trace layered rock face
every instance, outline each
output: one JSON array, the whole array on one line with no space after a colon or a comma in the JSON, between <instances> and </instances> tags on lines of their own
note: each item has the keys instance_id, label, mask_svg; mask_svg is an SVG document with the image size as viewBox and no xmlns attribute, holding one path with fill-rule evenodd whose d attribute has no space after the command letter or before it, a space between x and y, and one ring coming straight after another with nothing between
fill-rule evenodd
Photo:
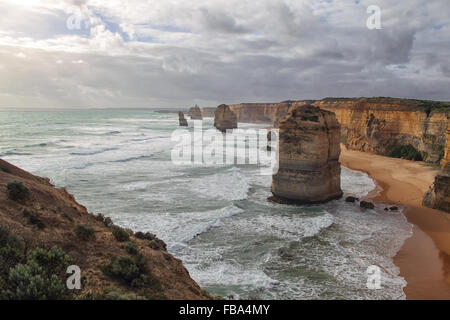
<instances>
[{"instance_id":1,"label":"layered rock face","mask_svg":"<svg viewBox=\"0 0 450 320\"><path fill-rule=\"evenodd\" d=\"M450 213L450 128L446 133L447 140L446 145L445 155L442 161L442 171L436 176L434 184L430 187L429 191L425 194L423 202L424 206L445 211Z\"/></svg>"},{"instance_id":2,"label":"layered rock face","mask_svg":"<svg viewBox=\"0 0 450 320\"><path fill-rule=\"evenodd\" d=\"M425 108L420 108L422 101L417 100L386 98L330 98L317 101L289 101L271 104L258 103L254 104L243 104L231 105L230 108L236 113L239 122L249 122L254 123L263 122L272 123L274 127L278 127L281 120L296 107L307 104L312 104L323 109L334 112L341 125L341 141L350 149L385 155L395 146L402 146L411 145L421 153L425 161L432 163L438 163L442 158L446 139L445 135L448 125L448 119L450 115L450 107L429 111Z\"/></svg>"},{"instance_id":3,"label":"layered rock face","mask_svg":"<svg viewBox=\"0 0 450 320\"><path fill-rule=\"evenodd\" d=\"M187 128L188 124L188 123L184 116L183 112L179 112L179 125L182 126L186 126Z\"/></svg>"},{"instance_id":4,"label":"layered rock face","mask_svg":"<svg viewBox=\"0 0 450 320\"><path fill-rule=\"evenodd\" d=\"M236 114L232 111L228 105L222 104L216 109L215 113L215 117L214 126L219 130L223 132L224 132L229 129L234 129L238 127Z\"/></svg>"},{"instance_id":5,"label":"layered rock face","mask_svg":"<svg viewBox=\"0 0 450 320\"><path fill-rule=\"evenodd\" d=\"M281 120L293 109L299 106L310 104L313 101L286 101L279 103L244 103L240 104L232 105L230 107L236 115L238 119L238 122L257 123L272 123L276 127L278 127Z\"/></svg>"},{"instance_id":6,"label":"layered rock face","mask_svg":"<svg viewBox=\"0 0 450 320\"><path fill-rule=\"evenodd\" d=\"M273 176L272 191L274 195L272 200L280 202L307 203L320 203L339 198L343 195L340 184L341 167L339 162L340 152L340 126L334 113L309 105L295 107L280 124L279 133L279 172Z\"/></svg>"},{"instance_id":7,"label":"layered rock face","mask_svg":"<svg viewBox=\"0 0 450 320\"><path fill-rule=\"evenodd\" d=\"M364 98L360 99L327 99L316 102L315 105L335 113L342 127L342 141L349 149L385 155L395 146L404 145L411 145L421 152L425 161L434 163L439 162L442 157L446 139L445 135L448 125L449 112L431 112L421 111L418 107L421 102L417 100L396 99L388 98Z\"/></svg>"},{"instance_id":8,"label":"layered rock face","mask_svg":"<svg viewBox=\"0 0 450 320\"><path fill-rule=\"evenodd\" d=\"M216 108L212 107L204 107L206 108L202 108L201 110L203 118L208 117L214 117L215 115Z\"/></svg>"},{"instance_id":9,"label":"layered rock face","mask_svg":"<svg viewBox=\"0 0 450 320\"><path fill-rule=\"evenodd\" d=\"M197 106L199 105L195 105L195 107L191 108L188 113L188 117L189 115L192 120L203 120L202 113L201 109Z\"/></svg>"}]
</instances>

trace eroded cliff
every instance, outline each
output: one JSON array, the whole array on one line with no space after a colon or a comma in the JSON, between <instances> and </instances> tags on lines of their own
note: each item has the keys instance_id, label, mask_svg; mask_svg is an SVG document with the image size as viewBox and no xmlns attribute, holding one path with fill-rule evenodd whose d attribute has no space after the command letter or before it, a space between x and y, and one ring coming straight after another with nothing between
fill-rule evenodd
<instances>
[{"instance_id":1,"label":"eroded cliff","mask_svg":"<svg viewBox=\"0 0 450 320\"><path fill-rule=\"evenodd\" d=\"M343 195L340 185L340 177L341 169L339 161L340 153L339 133L340 127L335 115L331 112L309 105L295 107L281 122L279 130L279 172L273 176L272 191L274 195L273 200L279 202L310 203L320 203L339 198Z\"/></svg>"},{"instance_id":2,"label":"eroded cliff","mask_svg":"<svg viewBox=\"0 0 450 320\"><path fill-rule=\"evenodd\" d=\"M230 108L228 105L222 104L216 109L215 114L214 126L219 130L223 132L226 132L227 130L234 129L238 127L238 123L236 115Z\"/></svg>"},{"instance_id":3,"label":"eroded cliff","mask_svg":"<svg viewBox=\"0 0 450 320\"><path fill-rule=\"evenodd\" d=\"M203 120L202 112L198 105L195 105L195 107L191 108L188 113L188 117L189 115L192 120Z\"/></svg>"},{"instance_id":4,"label":"eroded cliff","mask_svg":"<svg viewBox=\"0 0 450 320\"><path fill-rule=\"evenodd\" d=\"M253 103L238 104L229 106L237 114L238 122L265 123L271 123L274 127L278 127L281 120L291 111L295 108L310 103L323 109L334 112L341 125L341 141L350 149L386 155L396 146L411 146L417 150L425 161L435 163L439 162L443 158L446 139L446 132L450 115L450 106L444 103L429 101L387 98L330 98L317 101L287 101L279 103Z\"/></svg>"},{"instance_id":5,"label":"eroded cliff","mask_svg":"<svg viewBox=\"0 0 450 320\"><path fill-rule=\"evenodd\" d=\"M436 163L440 161L444 154L444 148L446 141L446 133L450 112L446 110L433 111L422 106L424 102L417 100L382 98L362 98L360 99L326 99L316 102L315 105L335 113L342 127L341 134L341 141L350 149L385 155L389 153L394 147L411 145L421 153L424 161Z\"/></svg>"},{"instance_id":6,"label":"eroded cliff","mask_svg":"<svg viewBox=\"0 0 450 320\"><path fill-rule=\"evenodd\" d=\"M423 205L431 208L436 209L442 210L450 213L450 129L448 129L446 133L447 139L445 150L445 155L441 163L442 169L440 173L436 176L434 184L430 188L428 192L424 195Z\"/></svg>"}]
</instances>

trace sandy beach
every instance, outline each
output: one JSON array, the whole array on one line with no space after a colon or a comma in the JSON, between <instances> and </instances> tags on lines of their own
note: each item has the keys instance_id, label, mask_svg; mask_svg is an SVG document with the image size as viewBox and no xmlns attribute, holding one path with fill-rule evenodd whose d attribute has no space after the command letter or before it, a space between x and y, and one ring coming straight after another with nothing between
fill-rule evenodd
<instances>
[{"instance_id":1,"label":"sandy beach","mask_svg":"<svg viewBox=\"0 0 450 320\"><path fill-rule=\"evenodd\" d=\"M412 237L406 241L394 260L401 271L401 276L405 278L408 284L405 291L408 300L427 299L450 299L450 214L436 210L429 209L422 206L422 199L424 194L433 182L438 170L422 163L399 159L394 159L371 154L347 150L342 147L341 164L351 169L363 171L370 175L377 183L377 190L368 195L371 200L376 201L395 204L406 208L405 214L409 222L414 225Z\"/></svg>"}]
</instances>

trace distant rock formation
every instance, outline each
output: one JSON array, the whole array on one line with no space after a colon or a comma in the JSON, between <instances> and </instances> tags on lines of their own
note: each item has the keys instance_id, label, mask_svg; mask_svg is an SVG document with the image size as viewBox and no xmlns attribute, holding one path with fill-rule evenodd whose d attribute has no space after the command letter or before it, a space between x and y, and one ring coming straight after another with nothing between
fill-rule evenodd
<instances>
[{"instance_id":1,"label":"distant rock formation","mask_svg":"<svg viewBox=\"0 0 450 320\"><path fill-rule=\"evenodd\" d=\"M216 108L214 107L206 107L201 109L203 118L208 117L213 117L215 116L215 112Z\"/></svg>"},{"instance_id":2,"label":"distant rock formation","mask_svg":"<svg viewBox=\"0 0 450 320\"><path fill-rule=\"evenodd\" d=\"M340 126L334 113L309 105L294 108L280 124L279 133L279 172L273 176L272 191L275 197L269 198L275 202L304 204L313 203L321 203L342 197L343 193L341 189L340 181L341 167L339 162L340 152Z\"/></svg>"},{"instance_id":3,"label":"distant rock formation","mask_svg":"<svg viewBox=\"0 0 450 320\"><path fill-rule=\"evenodd\" d=\"M450 213L450 129L448 129L446 133L447 141L446 140L445 154L444 158L441 163L442 165L442 171L436 176L434 184L430 187L429 191L425 194L423 202L424 206L445 211Z\"/></svg>"},{"instance_id":4,"label":"distant rock formation","mask_svg":"<svg viewBox=\"0 0 450 320\"><path fill-rule=\"evenodd\" d=\"M390 98L328 98L316 101L286 101L278 103L246 103L230 105L231 110L238 116L238 122L263 123L271 123L276 129L283 118L292 110L302 105L310 104L335 113L337 118L341 125L341 142L349 149L385 155L395 147L411 145L420 152L425 162L439 163L443 156L443 152L450 113L450 103L446 102Z\"/></svg>"},{"instance_id":5,"label":"distant rock formation","mask_svg":"<svg viewBox=\"0 0 450 320\"><path fill-rule=\"evenodd\" d=\"M188 123L184 116L183 112L179 112L179 125L182 126L186 126L187 128L188 124Z\"/></svg>"},{"instance_id":6,"label":"distant rock formation","mask_svg":"<svg viewBox=\"0 0 450 320\"><path fill-rule=\"evenodd\" d=\"M237 118L235 114L230 108L228 105L222 104L216 109L215 114L215 119L214 126L219 130L223 132L227 132L225 131L229 129L234 129L238 127L237 120Z\"/></svg>"},{"instance_id":7,"label":"distant rock formation","mask_svg":"<svg viewBox=\"0 0 450 320\"><path fill-rule=\"evenodd\" d=\"M192 120L203 120L202 112L198 105L195 105L195 107L191 108L188 113L188 117L189 115Z\"/></svg>"}]
</instances>

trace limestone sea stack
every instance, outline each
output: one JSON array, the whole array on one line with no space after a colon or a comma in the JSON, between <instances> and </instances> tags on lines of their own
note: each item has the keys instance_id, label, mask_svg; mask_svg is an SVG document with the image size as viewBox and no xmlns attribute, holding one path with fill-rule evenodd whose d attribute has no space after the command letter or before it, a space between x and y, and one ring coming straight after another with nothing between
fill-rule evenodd
<instances>
[{"instance_id":1,"label":"limestone sea stack","mask_svg":"<svg viewBox=\"0 0 450 320\"><path fill-rule=\"evenodd\" d=\"M215 119L214 126L219 130L223 132L227 132L225 131L229 129L234 129L238 127L236 114L232 111L228 105L223 104L218 107L217 108L215 112Z\"/></svg>"},{"instance_id":2,"label":"limestone sea stack","mask_svg":"<svg viewBox=\"0 0 450 320\"><path fill-rule=\"evenodd\" d=\"M425 194L423 202L424 206L445 211L450 213L450 126L446 133L446 139L445 154L444 158L441 163L442 165L442 171L436 176L434 184L430 187L429 191Z\"/></svg>"},{"instance_id":3,"label":"limestone sea stack","mask_svg":"<svg viewBox=\"0 0 450 320\"><path fill-rule=\"evenodd\" d=\"M184 113L183 112L179 112L179 124L180 126L184 126L187 127L188 125L188 123L184 116Z\"/></svg>"},{"instance_id":4,"label":"limestone sea stack","mask_svg":"<svg viewBox=\"0 0 450 320\"><path fill-rule=\"evenodd\" d=\"M281 122L279 130L279 172L273 176L272 191L274 197L269 198L275 202L286 203L309 204L321 203L340 198L343 194L340 182L341 167L339 162L340 152L340 126L334 113L309 105L295 107Z\"/></svg>"},{"instance_id":5,"label":"limestone sea stack","mask_svg":"<svg viewBox=\"0 0 450 320\"><path fill-rule=\"evenodd\" d=\"M199 105L195 105L195 107L191 108L188 113L188 114L192 120L203 120L202 113L201 109L197 106Z\"/></svg>"}]
</instances>

